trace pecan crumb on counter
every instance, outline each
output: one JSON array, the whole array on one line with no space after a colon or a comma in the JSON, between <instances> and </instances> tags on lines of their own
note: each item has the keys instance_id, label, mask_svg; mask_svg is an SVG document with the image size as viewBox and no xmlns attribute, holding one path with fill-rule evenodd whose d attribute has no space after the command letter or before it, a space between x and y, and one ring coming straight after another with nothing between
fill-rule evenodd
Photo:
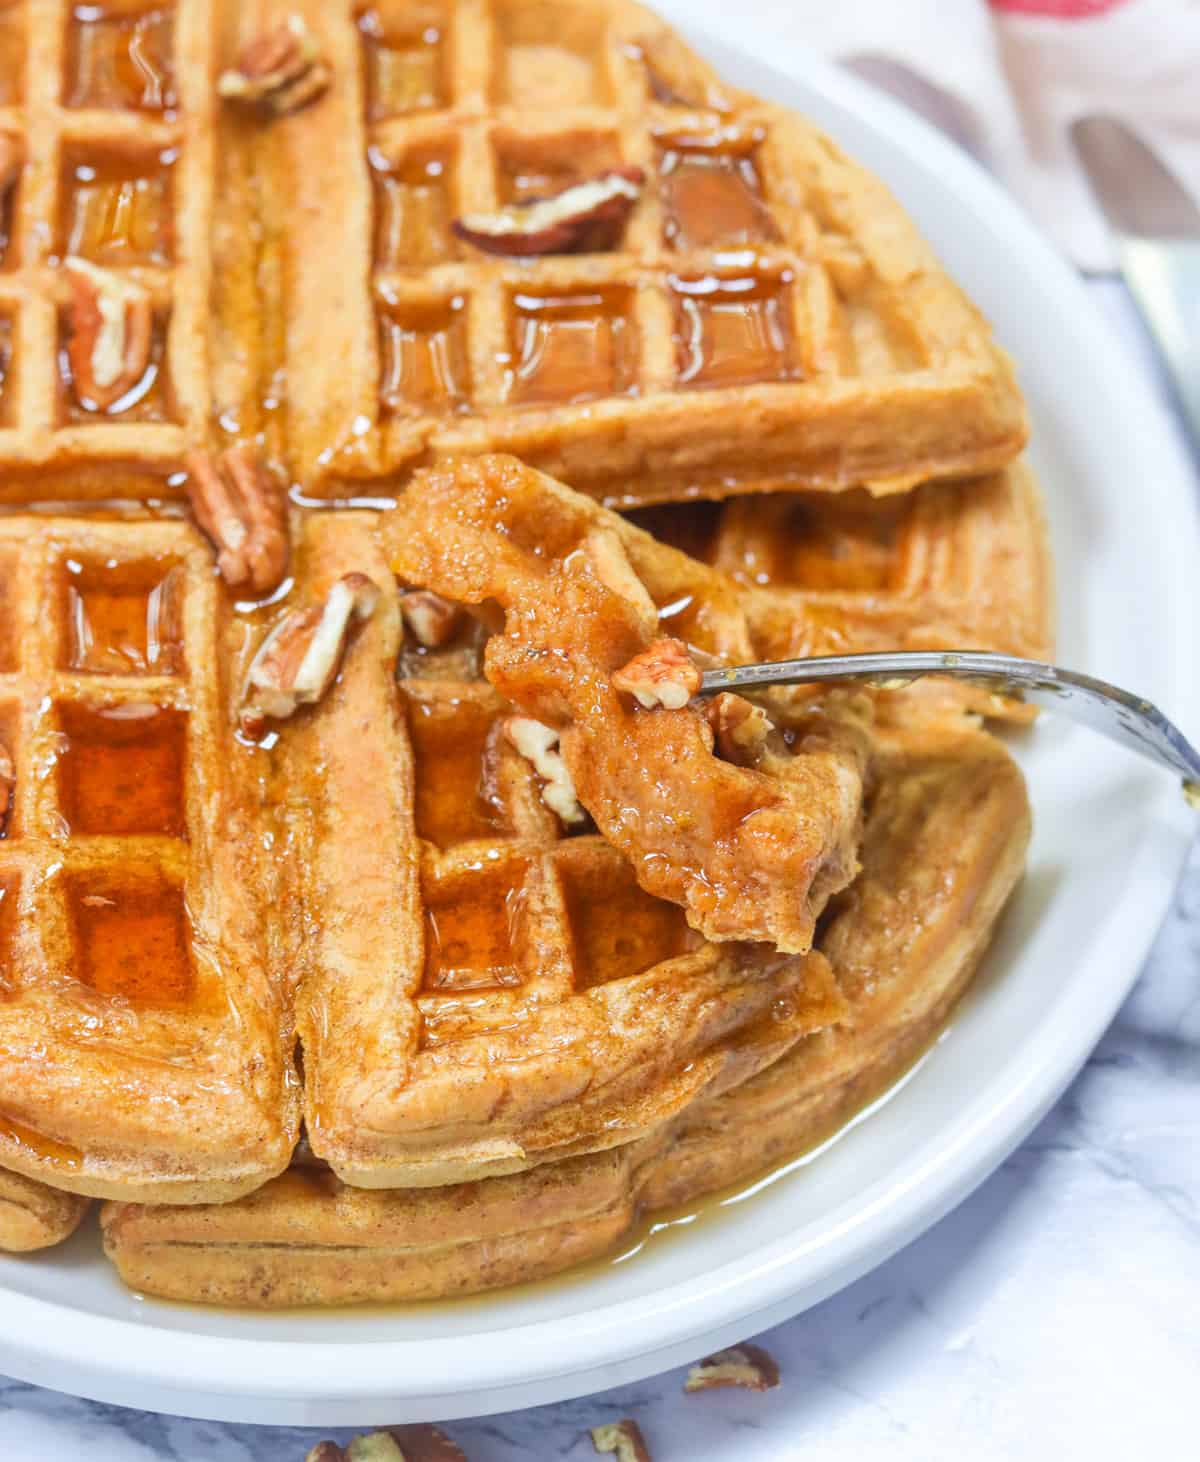
<instances>
[{"instance_id":1,"label":"pecan crumb on counter","mask_svg":"<svg viewBox=\"0 0 1200 1462\"><path fill-rule=\"evenodd\" d=\"M779 1386L780 1376L778 1365L766 1350L752 1344L743 1344L726 1349L706 1358L690 1368L684 1386L684 1392L691 1393L713 1389L735 1387L759 1391L764 1391Z\"/></svg>"},{"instance_id":2,"label":"pecan crumb on counter","mask_svg":"<svg viewBox=\"0 0 1200 1462\"><path fill-rule=\"evenodd\" d=\"M618 1462L653 1462L638 1424L630 1418L621 1421L592 1428L590 1433L595 1451L602 1454L615 1454Z\"/></svg>"},{"instance_id":3,"label":"pecan crumb on counter","mask_svg":"<svg viewBox=\"0 0 1200 1462\"><path fill-rule=\"evenodd\" d=\"M344 1447L328 1439L319 1443L306 1454L305 1462L468 1462L461 1448L438 1427L426 1424L392 1427L355 1437Z\"/></svg>"}]
</instances>

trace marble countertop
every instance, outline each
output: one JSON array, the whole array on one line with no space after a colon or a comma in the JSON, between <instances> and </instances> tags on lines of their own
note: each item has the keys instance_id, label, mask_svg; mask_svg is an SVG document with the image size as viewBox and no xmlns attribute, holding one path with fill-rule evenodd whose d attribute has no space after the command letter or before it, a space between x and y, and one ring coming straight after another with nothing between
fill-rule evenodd
<instances>
[{"instance_id":1,"label":"marble countertop","mask_svg":"<svg viewBox=\"0 0 1200 1462\"><path fill-rule=\"evenodd\" d=\"M1195 848L1173 908L1137 987L1078 1080L1022 1147L956 1211L885 1265L830 1300L759 1338L780 1364L784 1383L768 1394L727 1391L684 1399L681 1371L575 1402L446 1426L473 1462L593 1457L588 1427L629 1415L639 1421L657 1462L776 1462L805 1454L827 1462L859 1462L886 1454L891 1462L1008 1462L1014 1459L1181 1457L1195 1445L1194 1390L1200 1364L1200 853ZM321 1435L351 1435L189 1421L86 1402L0 1377L0 1457L99 1462L300 1462ZM1159 374L1124 292L1112 281L1094 281L1093 293L1147 373Z\"/></svg>"}]
</instances>

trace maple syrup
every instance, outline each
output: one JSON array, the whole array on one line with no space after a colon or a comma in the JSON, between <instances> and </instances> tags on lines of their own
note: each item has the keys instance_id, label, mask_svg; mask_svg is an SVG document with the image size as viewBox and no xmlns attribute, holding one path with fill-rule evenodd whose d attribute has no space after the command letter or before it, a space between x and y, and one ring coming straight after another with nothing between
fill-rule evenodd
<instances>
[{"instance_id":1,"label":"maple syrup","mask_svg":"<svg viewBox=\"0 0 1200 1462\"><path fill-rule=\"evenodd\" d=\"M16 554L0 551L0 674L15 672L19 667L19 645L17 629L12 612L15 607L16 597L15 591L17 567Z\"/></svg>"},{"instance_id":2,"label":"maple syrup","mask_svg":"<svg viewBox=\"0 0 1200 1462\"><path fill-rule=\"evenodd\" d=\"M164 266L171 262L174 245L172 210L172 169L178 153L168 148L150 156L110 155L79 148L67 150L63 162L58 256L77 255L105 267Z\"/></svg>"},{"instance_id":3,"label":"maple syrup","mask_svg":"<svg viewBox=\"0 0 1200 1462\"><path fill-rule=\"evenodd\" d=\"M67 1171L76 1171L82 1166L84 1155L80 1149L52 1138L0 1112L0 1147L15 1146L23 1157L36 1159L39 1164Z\"/></svg>"},{"instance_id":4,"label":"maple syrup","mask_svg":"<svg viewBox=\"0 0 1200 1462\"><path fill-rule=\"evenodd\" d=\"M437 265L458 256L457 242L449 229L454 213L452 202L451 167L447 152L413 153L394 169L373 150L371 156L375 203L375 266L383 270Z\"/></svg>"},{"instance_id":5,"label":"maple syrup","mask_svg":"<svg viewBox=\"0 0 1200 1462\"><path fill-rule=\"evenodd\" d=\"M467 396L468 364L465 333L465 300L459 295L443 302L396 307L379 315L381 362L380 398L385 408L392 411L451 411L465 407Z\"/></svg>"},{"instance_id":6,"label":"maple syrup","mask_svg":"<svg viewBox=\"0 0 1200 1462\"><path fill-rule=\"evenodd\" d=\"M154 869L67 874L68 905L75 935L77 979L101 995L122 997L135 1004L164 1008L178 1008L192 1003L194 976L190 955L190 930L182 889Z\"/></svg>"},{"instance_id":7,"label":"maple syrup","mask_svg":"<svg viewBox=\"0 0 1200 1462\"><path fill-rule=\"evenodd\" d=\"M765 203L754 149L732 150L698 140L676 139L660 144L659 171L664 218L663 235L666 245L680 251L707 249L742 250L779 240L779 231Z\"/></svg>"},{"instance_id":8,"label":"maple syrup","mask_svg":"<svg viewBox=\"0 0 1200 1462\"><path fill-rule=\"evenodd\" d=\"M118 0L101 3L75 4L71 12L67 42L67 81L63 103L69 107L115 108L170 113L177 105L173 60L174 17L171 8Z\"/></svg>"},{"instance_id":9,"label":"maple syrup","mask_svg":"<svg viewBox=\"0 0 1200 1462\"><path fill-rule=\"evenodd\" d=\"M16 969L14 944L17 928L17 902L19 894L19 877L14 873L0 872L0 1000L8 998L14 991L13 973Z\"/></svg>"},{"instance_id":10,"label":"maple syrup","mask_svg":"<svg viewBox=\"0 0 1200 1462\"><path fill-rule=\"evenodd\" d=\"M11 396L9 382L12 361L13 323L10 316L0 314L0 426L11 424L12 417Z\"/></svg>"},{"instance_id":11,"label":"maple syrup","mask_svg":"<svg viewBox=\"0 0 1200 1462\"><path fill-rule=\"evenodd\" d=\"M69 313L60 310L58 359L59 367L58 412L60 423L69 424L119 418L124 422L159 423L171 420L176 413L166 376L166 319L156 311L153 319L149 357L144 373L123 395L104 408L76 390L67 349L70 334Z\"/></svg>"},{"instance_id":12,"label":"maple syrup","mask_svg":"<svg viewBox=\"0 0 1200 1462\"><path fill-rule=\"evenodd\" d=\"M645 893L637 883L628 864L621 860L606 861L600 868L582 864L578 871L564 858L560 866L574 953L576 991L582 991L600 984L636 975L656 964L694 949L696 940L680 907Z\"/></svg>"},{"instance_id":13,"label":"maple syrup","mask_svg":"<svg viewBox=\"0 0 1200 1462\"><path fill-rule=\"evenodd\" d=\"M893 588L899 567L897 540L908 508L902 500L874 499L862 491L837 495L836 502L827 494L818 501L797 501L791 509L783 531L758 538L744 550L742 563L734 575L757 584L825 590L868 592Z\"/></svg>"},{"instance_id":14,"label":"maple syrup","mask_svg":"<svg viewBox=\"0 0 1200 1462\"><path fill-rule=\"evenodd\" d=\"M622 288L603 288L591 291L559 295L536 295L519 291L513 295L512 362L505 374L505 397L515 404L574 403L629 393L635 385L634 335L628 320L628 291Z\"/></svg>"},{"instance_id":15,"label":"maple syrup","mask_svg":"<svg viewBox=\"0 0 1200 1462\"><path fill-rule=\"evenodd\" d=\"M186 835L184 798L187 718L183 712L146 703L95 706L67 702L58 706L58 721L66 740L58 756L59 808L72 833L102 835L157 835L180 838Z\"/></svg>"},{"instance_id":16,"label":"maple syrup","mask_svg":"<svg viewBox=\"0 0 1200 1462\"><path fill-rule=\"evenodd\" d=\"M17 263L14 237L17 216L18 198L22 184L19 177L4 192L0 202L0 270L10 269Z\"/></svg>"},{"instance_id":17,"label":"maple syrup","mask_svg":"<svg viewBox=\"0 0 1200 1462\"><path fill-rule=\"evenodd\" d=\"M671 286L675 302L678 382L681 386L716 388L798 379L800 372L791 358L792 332L791 312L785 293L791 275L769 280L757 276L725 277L710 275L694 278L672 277Z\"/></svg>"},{"instance_id":18,"label":"maple syrup","mask_svg":"<svg viewBox=\"0 0 1200 1462\"><path fill-rule=\"evenodd\" d=\"M114 561L81 561L68 558L63 561L64 623L63 663L67 669L103 674L174 675L182 672L181 607L182 576L176 565L152 559L139 564L119 564Z\"/></svg>"},{"instance_id":19,"label":"maple syrup","mask_svg":"<svg viewBox=\"0 0 1200 1462\"><path fill-rule=\"evenodd\" d=\"M522 982L513 947L513 937L523 901L521 883L525 870L524 864L507 863L503 866L482 863L468 875L456 877L450 885L426 887L425 934L426 953L424 987L426 993L454 992L519 986Z\"/></svg>"},{"instance_id":20,"label":"maple syrup","mask_svg":"<svg viewBox=\"0 0 1200 1462\"><path fill-rule=\"evenodd\" d=\"M25 55L24 4L11 2L0 5L0 106L12 106L21 103Z\"/></svg>"},{"instance_id":21,"label":"maple syrup","mask_svg":"<svg viewBox=\"0 0 1200 1462\"><path fill-rule=\"evenodd\" d=\"M701 562L711 562L714 538L724 511L724 504L716 501L697 501L693 502L669 503L638 509L626 515L638 526L660 540Z\"/></svg>"},{"instance_id":22,"label":"maple syrup","mask_svg":"<svg viewBox=\"0 0 1200 1462\"><path fill-rule=\"evenodd\" d=\"M469 699L427 702L407 695L408 725L416 766L415 818L417 835L444 849L464 840L496 835L500 818L486 798L483 784L486 747L496 712Z\"/></svg>"},{"instance_id":23,"label":"maple syrup","mask_svg":"<svg viewBox=\"0 0 1200 1462\"><path fill-rule=\"evenodd\" d=\"M359 17L358 24L365 50L368 119L372 121L441 107L449 101L444 52L446 22L439 6L419 3L403 12L393 6L385 19L378 8L366 9Z\"/></svg>"}]
</instances>

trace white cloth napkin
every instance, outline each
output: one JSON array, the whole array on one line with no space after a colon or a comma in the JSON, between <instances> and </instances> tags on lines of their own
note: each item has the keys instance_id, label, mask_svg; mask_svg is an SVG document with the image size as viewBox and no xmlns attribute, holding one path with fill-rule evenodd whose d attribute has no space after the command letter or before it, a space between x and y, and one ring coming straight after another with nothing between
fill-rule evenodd
<instances>
[{"instance_id":1,"label":"white cloth napkin","mask_svg":"<svg viewBox=\"0 0 1200 1462\"><path fill-rule=\"evenodd\" d=\"M1108 233L1076 162L1067 129L1075 118L1099 112L1115 116L1134 127L1193 192L1200 198L1200 0L845 0L669 0L658 0L658 8L685 25L690 21L784 69L788 52L802 46L835 57L920 111L988 164L1076 263L1096 272L1114 267Z\"/></svg>"}]
</instances>

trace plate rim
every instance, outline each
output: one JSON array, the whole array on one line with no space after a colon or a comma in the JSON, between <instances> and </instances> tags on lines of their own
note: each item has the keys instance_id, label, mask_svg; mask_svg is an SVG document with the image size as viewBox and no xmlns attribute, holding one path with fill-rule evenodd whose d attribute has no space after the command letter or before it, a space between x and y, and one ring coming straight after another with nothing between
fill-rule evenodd
<instances>
[{"instance_id":1,"label":"plate rim","mask_svg":"<svg viewBox=\"0 0 1200 1462\"><path fill-rule=\"evenodd\" d=\"M653 1296L600 1304L573 1317L570 1357L564 1351L562 1317L463 1336L419 1340L283 1341L165 1329L73 1309L69 1304L13 1291L0 1278L0 1358L10 1375L53 1386L58 1376L81 1394L128 1402L131 1382L149 1405L167 1396L189 1414L230 1419L369 1423L372 1400L394 1417L396 1397L410 1398L443 1419L529 1404L528 1387L541 1402L644 1377L692 1356L706 1343L723 1343L807 1308L880 1263L960 1202L1013 1150L1072 1080L1135 982L1169 904L1191 841L1192 817L1165 783L1130 854L1147 862L1135 884L1139 919L1118 928L1094 983L1088 1015L1064 1058L1057 1026L1036 1030L1022 1053L1022 1076L1005 1099L980 1111L972 1101L942 1133L938 1150L881 1178L857 1200L832 1209L828 1228L799 1255L794 1238L781 1238L712 1270L703 1285L678 1280ZM1145 432L1158 473L1157 500L1170 517L1173 560L1200 548L1200 518L1190 464L1165 409L1075 275L993 178L923 119L817 55L794 54L784 66L769 65L748 49L686 23L681 27L710 55L730 57L809 91L885 139L910 167L939 175L943 191L957 193L1022 255L1069 311L1078 334L1090 334L1106 372L1123 368L1129 428ZM1188 724L1200 723L1200 678L1186 675L1200 617L1200 585L1183 577L1177 591L1193 612L1172 630L1171 711ZM448 1391L445 1377L461 1374L467 1346L472 1346L470 1375Z\"/></svg>"}]
</instances>

